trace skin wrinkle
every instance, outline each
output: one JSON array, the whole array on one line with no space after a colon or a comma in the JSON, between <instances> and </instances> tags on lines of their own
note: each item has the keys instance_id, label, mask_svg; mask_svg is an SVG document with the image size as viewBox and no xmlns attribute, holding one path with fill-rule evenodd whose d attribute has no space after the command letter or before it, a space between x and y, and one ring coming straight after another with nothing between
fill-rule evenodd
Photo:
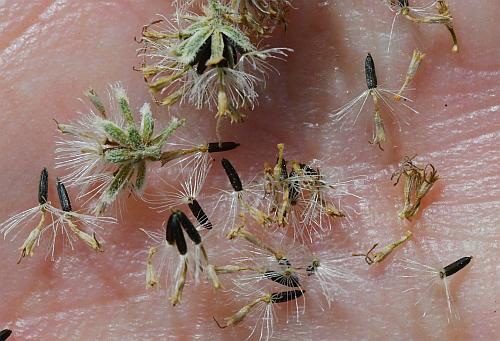
<instances>
[{"instance_id":1,"label":"skin wrinkle","mask_svg":"<svg viewBox=\"0 0 500 341\"><path fill-rule=\"evenodd\" d=\"M301 0L290 13L287 33L278 31L270 44L295 48L287 63L275 63L282 76L271 75L256 112L250 113L245 124L224 127L223 137L243 144L237 152L226 155L239 168L243 179L250 179L265 161L275 160L275 143L284 142L288 154L304 160L320 158L339 169L343 179L365 174L369 179L353 190L362 200L347 199L361 214L352 221L352 227L336 225L330 239L319 248L332 247L332 253L345 254L399 238L409 228L415 233L411 241L378 268L368 268L360 258L354 270L363 280L338 297L329 311L319 309L320 297L307 296L303 325L287 324L281 308L275 330L276 339L421 339L492 340L499 334L496 294L500 282L498 264L499 186L498 80L500 72L500 50L496 41L495 19L500 15L500 6L494 2L478 5L450 0L462 51L452 56L448 33L444 27L416 27L398 20L389 55L385 54L392 15L380 2L368 5L350 0L329 1L325 7L314 1ZM128 90L134 110L150 99L140 75L131 69L138 64L133 37L139 35L142 25L155 19L155 13L165 14L171 8L161 0L146 3L137 0L126 2L89 2L80 7L69 1L38 23L40 9L54 4L50 1L29 2L13 8L0 39L1 105L0 125L5 128L0 137L0 154L3 158L0 200L0 220L36 203L37 173L46 165L51 178L49 200L56 201L55 178L64 172L53 168L53 140L57 134L52 118L62 121L75 120L77 111L87 111L77 99L90 84L106 98L106 83L121 79ZM207 308L215 306L214 315L222 319L241 307L242 302L232 302L230 295L214 294L208 285L195 288L188 283L182 304L174 309L168 304L166 293L144 290L145 238L138 228L157 228L166 217L147 209L145 204L129 198L124 222L103 231L105 253L97 255L79 244L74 252L66 248L57 262L45 262L43 248L39 248L33 258L16 267L19 242L0 241L0 258L5 274L0 281L4 309L0 311L0 328L10 327L17 338L25 340L55 340L214 339L244 339L248 334L248 324L220 331ZM327 114L360 92L364 87L363 60L368 51L374 56L380 84L395 88L400 84L414 46L427 54L410 92L420 115L411 117L411 124L400 131L387 117L388 144L385 153L369 145L371 104L366 107L359 124L341 129L330 122ZM441 292L429 306L429 317L421 318L422 306L413 306L420 294L400 293L415 284L402 278L392 262L398 257L412 257L425 264L443 266L467 254L475 257L469 266L450 280L451 290L462 320L446 324L446 304ZM393 187L389 179L402 156L417 153L419 161L433 161L442 178L423 201L421 211L411 223L398 220L397 213L401 208L401 187ZM174 107L170 113L188 118L200 136L214 139L214 114ZM221 168L214 166L205 187L229 188ZM152 107L163 126L168 120L168 110ZM12 28L21 12L25 14L24 30ZM216 255L221 250L211 240L208 249ZM15 1L6 1L0 13Z\"/></svg>"}]
</instances>

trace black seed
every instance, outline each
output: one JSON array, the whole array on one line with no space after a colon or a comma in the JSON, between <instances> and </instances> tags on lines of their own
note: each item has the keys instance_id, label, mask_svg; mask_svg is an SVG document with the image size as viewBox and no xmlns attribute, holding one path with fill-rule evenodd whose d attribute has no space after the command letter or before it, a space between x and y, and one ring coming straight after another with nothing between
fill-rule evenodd
<instances>
[{"instance_id":1,"label":"black seed","mask_svg":"<svg viewBox=\"0 0 500 341\"><path fill-rule=\"evenodd\" d=\"M372 57L370 53L369 52L365 60L365 71L366 81L368 89L372 89L377 87L377 79L374 62Z\"/></svg>"},{"instance_id":2,"label":"black seed","mask_svg":"<svg viewBox=\"0 0 500 341\"><path fill-rule=\"evenodd\" d=\"M231 150L236 148L240 145L239 143L231 142L211 142L213 143L208 143L208 153L223 152Z\"/></svg>"},{"instance_id":3,"label":"black seed","mask_svg":"<svg viewBox=\"0 0 500 341\"><path fill-rule=\"evenodd\" d=\"M221 161L221 163L231 184L233 188L236 192L239 192L243 190L242 184L240 178L238 174L232 165L227 159L223 158Z\"/></svg>"},{"instance_id":4,"label":"black seed","mask_svg":"<svg viewBox=\"0 0 500 341\"><path fill-rule=\"evenodd\" d=\"M40 205L42 205L46 203L48 198L48 173L46 168L43 168L40 175L39 187L38 194L38 201Z\"/></svg>"},{"instance_id":5,"label":"black seed","mask_svg":"<svg viewBox=\"0 0 500 341\"><path fill-rule=\"evenodd\" d=\"M271 296L271 303L281 303L293 300L298 298L302 296L305 292L305 290L295 290L291 291L287 291L285 292L273 293Z\"/></svg>"},{"instance_id":6,"label":"black seed","mask_svg":"<svg viewBox=\"0 0 500 341\"><path fill-rule=\"evenodd\" d=\"M186 242L181 226L178 215L176 214L178 211L173 213L174 217L173 216L174 223L172 226L174 227L173 232L175 243L180 254L182 255L186 255L187 251L187 246Z\"/></svg>"},{"instance_id":7,"label":"black seed","mask_svg":"<svg viewBox=\"0 0 500 341\"><path fill-rule=\"evenodd\" d=\"M178 211L174 213L179 220L186 233L187 233L190 239L197 245L201 243L201 237L195 227L186 215L182 211L178 210Z\"/></svg>"},{"instance_id":8,"label":"black seed","mask_svg":"<svg viewBox=\"0 0 500 341\"><path fill-rule=\"evenodd\" d=\"M223 34L223 38L224 46L223 54L224 60L219 63L219 66L224 67L228 67L232 68L236 65L237 61L237 51L232 41Z\"/></svg>"},{"instance_id":9,"label":"black seed","mask_svg":"<svg viewBox=\"0 0 500 341\"><path fill-rule=\"evenodd\" d=\"M212 225L208 218L208 217L196 199L194 199L191 203L187 203L193 215L202 226L207 229L212 229Z\"/></svg>"},{"instance_id":10,"label":"black seed","mask_svg":"<svg viewBox=\"0 0 500 341\"><path fill-rule=\"evenodd\" d=\"M57 191L61 207L62 210L66 212L71 212L72 210L71 203L68 194L64 185L58 177L57 180Z\"/></svg>"},{"instance_id":11,"label":"black seed","mask_svg":"<svg viewBox=\"0 0 500 341\"><path fill-rule=\"evenodd\" d=\"M462 269L467 265L468 265L473 257L469 256L470 257L463 257L456 261L450 264L443 268L444 276L444 277L448 277L454 274Z\"/></svg>"},{"instance_id":12,"label":"black seed","mask_svg":"<svg viewBox=\"0 0 500 341\"><path fill-rule=\"evenodd\" d=\"M287 276L275 271L267 271L264 273L264 277L273 281L279 284L290 287L300 287L300 285L298 277L294 275L288 276Z\"/></svg>"},{"instance_id":13,"label":"black seed","mask_svg":"<svg viewBox=\"0 0 500 341\"><path fill-rule=\"evenodd\" d=\"M8 329L5 329L0 332L0 341L4 341L8 339L7 338L12 334L12 331Z\"/></svg>"},{"instance_id":14,"label":"black seed","mask_svg":"<svg viewBox=\"0 0 500 341\"><path fill-rule=\"evenodd\" d=\"M175 242L175 230L180 229L180 224L174 213L172 213L169 218L164 224L166 224L166 240L169 245L173 245Z\"/></svg>"}]
</instances>

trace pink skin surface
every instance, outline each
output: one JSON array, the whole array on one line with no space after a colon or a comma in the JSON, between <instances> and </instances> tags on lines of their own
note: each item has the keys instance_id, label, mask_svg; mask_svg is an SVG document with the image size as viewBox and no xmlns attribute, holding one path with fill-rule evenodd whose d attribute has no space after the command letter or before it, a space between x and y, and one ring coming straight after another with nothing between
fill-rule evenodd
<instances>
[{"instance_id":1,"label":"pink skin surface","mask_svg":"<svg viewBox=\"0 0 500 341\"><path fill-rule=\"evenodd\" d=\"M293 2L296 9L289 11L288 31L277 30L271 44L294 48L288 63L276 62L281 76L272 75L256 109L243 124L223 127L222 138L242 143L238 151L226 154L241 171L242 177L248 179L275 157L277 143L284 142L290 159L323 159L323 169L346 179L362 175L368 179L351 190L363 199L347 199L358 214L352 214L351 226L337 226L324 243L313 247L337 256L367 250L375 241L384 245L399 238L408 228L414 232L414 239L380 265L368 267L360 257L353 270L363 280L345 287L330 310L321 311L318 297L309 296L300 324L285 321L283 309L279 310L274 335L275 339L310 340L426 340L430 339L491 340L500 338L498 303L499 282L500 125L498 93L500 89L500 53L497 21L500 16L500 4L495 1L450 1L461 52L452 55L450 38L444 26L417 26L398 17L390 50L387 54L388 36L393 15L380 1L327 1L305 0ZM0 201L0 220L35 204L39 170L47 165L52 186L64 170L54 168L54 140L58 134L52 118L63 122L76 119L86 108L77 100L90 85L103 95L109 82L123 81L135 110L151 99L140 74L131 69L139 63L134 36L140 36L141 26L172 10L168 1L58 1L0 0L0 127L1 182ZM16 265L22 238L1 241L0 328L14 329L12 340L145 340L168 339L240 340L248 336L251 319L237 327L220 330L212 319L213 314L221 320L244 305L203 285L197 288L187 284L182 304L174 308L168 303L165 292L144 289L146 237L138 228L158 228L167 216L150 211L146 205L130 198L119 224L105 228L105 252L98 255L79 243L74 250L59 250L55 262L44 260L44 250L37 249L34 257ZM369 101L359 124L342 126L332 123L329 113L365 89L363 65L367 51L375 58L379 83L393 89L399 86L415 46L427 53L410 95L419 114L410 116L410 125L403 124L400 132L389 117L385 119L388 138L384 152L366 142L371 138L370 120L372 107ZM441 177L423 203L420 213L409 223L396 217L402 205L402 188L392 186L390 176L403 156L417 154L419 162L433 162ZM450 278L450 290L462 319L447 322L444 292L402 292L421 283L422 279L403 279L396 260L404 256L432 266L443 266L469 254L475 257L467 268ZM175 105L169 112L187 118L191 129L208 140L215 140L213 114ZM229 188L218 164L206 186ZM220 241L207 246L214 260L223 252L227 242ZM168 109L153 107L161 124L168 122ZM49 196L55 201L56 193L52 188ZM424 294L423 304L414 304Z\"/></svg>"}]
</instances>

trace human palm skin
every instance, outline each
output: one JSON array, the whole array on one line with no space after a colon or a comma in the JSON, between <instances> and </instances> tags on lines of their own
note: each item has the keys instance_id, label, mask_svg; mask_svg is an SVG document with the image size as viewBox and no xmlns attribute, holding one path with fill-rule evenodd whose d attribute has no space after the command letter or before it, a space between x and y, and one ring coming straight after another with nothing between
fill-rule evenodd
<instances>
[{"instance_id":1,"label":"human palm skin","mask_svg":"<svg viewBox=\"0 0 500 341\"><path fill-rule=\"evenodd\" d=\"M499 3L450 1L461 52L451 53L451 40L444 26L415 26L398 17L389 54L386 50L392 15L380 1L294 1L295 9L289 10L287 31L276 30L271 44L295 49L287 63L275 62L281 76L271 76L260 100L260 106L240 125L223 125L222 139L242 143L238 151L226 154L247 179L260 171L264 161L275 161L276 143L285 142L287 154L299 160L323 159L323 169L336 169L344 179L365 175L367 180L352 190L360 199L348 198L349 205L355 209L349 226L336 225L320 247L335 255L367 250L375 242L386 244L399 238L410 228L414 238L379 265L367 266L360 257L353 270L363 281L350 284L325 312L319 308L319 297L306 297L306 310L299 323L285 321L284 311L279 311L274 334L275 339L402 339L494 340L500 336L497 308L498 285L500 169L498 99L500 63L496 19L500 14ZM131 68L140 64L133 36L139 36L143 25L172 10L169 1L5 1L0 4L1 126L0 143L2 162L0 219L34 205L39 171L47 165L53 185L55 176L65 174L61 169L54 170L54 140L57 133L53 118L62 121L74 120L85 107L77 100L90 85L103 95L109 82L123 81L135 110L151 99L141 75ZM145 289L145 236L138 228L159 228L166 215L156 213L131 197L119 224L105 228L105 253L97 254L82 245L59 252L54 262L45 260L43 249L17 266L21 239L1 241L0 256L2 265L0 327L14 329L12 340L56 340L243 339L249 334L248 324L220 330L211 318L229 316L246 302L228 300L229 295L215 294L207 284L195 288L188 284L181 306L171 307L164 292ZM400 84L415 46L427 53L409 93L418 112L400 132L391 119L386 119L387 141L384 152L366 142L372 137L370 129L371 105L365 108L362 119L355 126L334 124L328 114L365 89L363 64L367 51L374 56L379 82L393 89ZM400 268L394 266L399 257L408 257L425 264L443 266L469 254L475 257L469 266L451 278L451 292L462 319L447 322L444 292L403 292L422 279L402 280ZM441 178L424 199L421 210L411 222L400 220L397 215L402 206L402 188L393 186L389 177L403 157L418 154L420 162L432 162ZM187 118L192 130L210 141L215 140L213 112L175 106L169 112ZM207 188L229 186L218 164L206 183ZM214 259L223 252L226 244L212 242L207 248ZM165 108L152 107L160 123L167 124L169 113ZM415 306L422 294L434 299ZM56 194L51 188L50 199L55 202Z\"/></svg>"}]
</instances>

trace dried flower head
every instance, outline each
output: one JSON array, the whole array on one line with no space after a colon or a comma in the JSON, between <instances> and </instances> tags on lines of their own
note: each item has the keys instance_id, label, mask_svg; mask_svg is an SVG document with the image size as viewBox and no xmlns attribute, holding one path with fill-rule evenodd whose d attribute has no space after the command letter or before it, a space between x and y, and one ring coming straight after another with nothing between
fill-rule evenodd
<instances>
[{"instance_id":1,"label":"dried flower head","mask_svg":"<svg viewBox=\"0 0 500 341\"><path fill-rule=\"evenodd\" d=\"M268 211L278 226L292 231L295 240L306 241L312 241L317 237L321 237L323 232L331 231L333 221L346 216L333 202L345 195L351 195L345 189L347 183L331 183L318 166L317 160L306 163L294 161L288 162L284 157L284 144L278 144L278 154L276 164L272 166L266 165L264 169L264 186L269 205Z\"/></svg>"},{"instance_id":2,"label":"dried flower head","mask_svg":"<svg viewBox=\"0 0 500 341\"><path fill-rule=\"evenodd\" d=\"M403 178L403 187L404 207L399 213L399 217L403 219L409 219L417 213L420 207L421 201L439 178L437 171L432 164L428 164L423 168L419 167L413 163L414 157L405 157L398 170L393 173L390 180L395 180L394 187L398 184L402 176Z\"/></svg>"},{"instance_id":3,"label":"dried flower head","mask_svg":"<svg viewBox=\"0 0 500 341\"><path fill-rule=\"evenodd\" d=\"M141 69L153 93L159 93L162 98L159 103L169 106L177 102L187 102L199 109L206 107L210 108L215 105L217 109L216 118L229 118L231 122L239 122L244 116L240 109L253 109L258 97L257 84L263 82L268 71L274 69L268 60L285 58L290 49L278 48L259 50L250 40L247 35L234 24L236 14L231 7L218 0L209 0L201 15L178 13L183 10L179 8L173 21L166 18L144 27L142 35L144 63ZM162 27L161 23L166 23L166 27Z\"/></svg>"}]
</instances>

